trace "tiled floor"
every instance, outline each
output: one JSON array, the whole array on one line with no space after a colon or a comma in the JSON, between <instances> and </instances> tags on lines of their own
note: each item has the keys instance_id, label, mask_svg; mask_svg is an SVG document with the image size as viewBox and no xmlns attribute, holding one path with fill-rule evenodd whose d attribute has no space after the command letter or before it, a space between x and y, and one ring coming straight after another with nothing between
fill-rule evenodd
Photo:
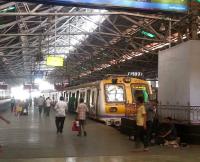
<instances>
[{"instance_id":1,"label":"tiled floor","mask_svg":"<svg viewBox=\"0 0 200 162\"><path fill-rule=\"evenodd\" d=\"M11 124L7 125L1 122L0 131L0 142L3 147L3 151L0 155L1 158L32 158L65 157L67 156L72 157L83 156L122 155L126 154L132 150L133 150L133 143L129 141L127 137L121 134L116 130L101 123L98 123L94 121L88 120L87 127L88 133L88 137L77 137L75 132L71 132L71 125L73 118L72 116L68 116L65 123L65 126L63 135L57 135L54 120L53 114L49 117L45 117L39 118L37 110L30 110L30 116L22 116L19 120L12 114L6 112L6 117L11 120Z\"/></svg>"},{"instance_id":2,"label":"tiled floor","mask_svg":"<svg viewBox=\"0 0 200 162\"><path fill-rule=\"evenodd\" d=\"M179 149L165 148L158 146L154 147L148 152L139 151L134 149L134 143L128 140L128 138L115 129L94 121L89 120L87 124L88 136L86 137L77 137L75 132L71 132L71 123L73 119L73 116L68 116L65 123L64 134L62 135L57 135L56 132L53 113L50 117L45 117L39 118L37 110L32 109L29 116L22 116L19 120L11 113L8 112L4 115L11 120L11 124L7 125L1 122L0 129L0 142L3 146L0 155L0 161L5 162L71 162L130 162L134 161L141 162L147 162L160 161L164 162L175 161L179 162L194 161L200 161L200 146L191 146L187 148Z\"/></svg>"}]
</instances>

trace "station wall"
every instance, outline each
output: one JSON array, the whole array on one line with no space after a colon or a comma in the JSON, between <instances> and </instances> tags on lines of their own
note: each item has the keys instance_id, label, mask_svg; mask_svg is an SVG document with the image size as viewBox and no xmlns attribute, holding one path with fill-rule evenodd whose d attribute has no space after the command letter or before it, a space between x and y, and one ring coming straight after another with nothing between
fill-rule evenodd
<instances>
[{"instance_id":1,"label":"station wall","mask_svg":"<svg viewBox=\"0 0 200 162\"><path fill-rule=\"evenodd\" d=\"M193 106L200 106L200 98L199 100L200 94L200 41L196 40L192 40L187 42L186 42L179 45L166 50L160 52L159 55L158 76L159 82L158 98L159 102L163 105L170 105Z\"/></svg>"},{"instance_id":2,"label":"station wall","mask_svg":"<svg viewBox=\"0 0 200 162\"><path fill-rule=\"evenodd\" d=\"M200 106L200 41L190 41L190 59L190 105L193 106Z\"/></svg>"}]
</instances>

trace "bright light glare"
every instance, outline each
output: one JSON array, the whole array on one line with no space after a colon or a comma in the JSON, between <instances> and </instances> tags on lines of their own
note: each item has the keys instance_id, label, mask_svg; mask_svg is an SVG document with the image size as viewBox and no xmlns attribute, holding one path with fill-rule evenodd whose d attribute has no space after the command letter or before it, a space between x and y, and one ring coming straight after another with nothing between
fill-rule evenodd
<instances>
[{"instance_id":1,"label":"bright light glare","mask_svg":"<svg viewBox=\"0 0 200 162\"><path fill-rule=\"evenodd\" d=\"M31 96L34 98L36 98L42 95L40 91L33 91L32 93L31 91Z\"/></svg>"},{"instance_id":2,"label":"bright light glare","mask_svg":"<svg viewBox=\"0 0 200 162\"><path fill-rule=\"evenodd\" d=\"M35 84L36 82L39 86L39 90L41 91L48 90L54 90L54 85L53 85L48 82L38 78L36 79L35 80Z\"/></svg>"},{"instance_id":3,"label":"bright light glare","mask_svg":"<svg viewBox=\"0 0 200 162\"><path fill-rule=\"evenodd\" d=\"M23 86L18 86L20 87L15 87L11 88L11 96L12 96L16 99L21 100L25 100L29 98L29 92L28 91L23 89Z\"/></svg>"},{"instance_id":4,"label":"bright light glare","mask_svg":"<svg viewBox=\"0 0 200 162\"><path fill-rule=\"evenodd\" d=\"M23 86L24 85L22 85L18 87L12 87L11 90L11 97L12 95L15 99L25 101L25 100L30 98L31 97L38 97L42 94L41 92L45 90L54 90L54 85L53 85L48 82L41 79L35 79L35 83L39 84L39 91L32 91L30 95L30 93L29 90L25 90Z\"/></svg>"},{"instance_id":5,"label":"bright light glare","mask_svg":"<svg viewBox=\"0 0 200 162\"><path fill-rule=\"evenodd\" d=\"M39 78L36 78L34 82L37 84L40 84L43 80Z\"/></svg>"},{"instance_id":6,"label":"bright light glare","mask_svg":"<svg viewBox=\"0 0 200 162\"><path fill-rule=\"evenodd\" d=\"M55 44L50 44L54 46L56 44L57 45L61 45L66 44L66 47L51 47L47 49L43 49L44 52L50 54L56 53L60 54L64 54L66 59L67 56L70 52L71 51L75 50L75 47L82 43L85 39L87 39L89 35L88 35L82 34L84 35L65 35L61 36L57 39L50 42L54 42ZM76 27L70 27L70 32L75 33L76 33L78 29L78 32L87 32L91 33L97 29L99 25L103 23L103 22L107 17L107 15L93 15L85 17L81 17L77 20L78 19L74 19L74 22L72 22L72 25ZM108 10L91 9L90 11L91 13L96 12L103 13L107 11ZM61 33L64 32L68 32L69 29L67 25L67 28L62 31ZM55 38L50 38L50 40L54 39ZM89 9L88 10L89 12Z\"/></svg>"}]
</instances>

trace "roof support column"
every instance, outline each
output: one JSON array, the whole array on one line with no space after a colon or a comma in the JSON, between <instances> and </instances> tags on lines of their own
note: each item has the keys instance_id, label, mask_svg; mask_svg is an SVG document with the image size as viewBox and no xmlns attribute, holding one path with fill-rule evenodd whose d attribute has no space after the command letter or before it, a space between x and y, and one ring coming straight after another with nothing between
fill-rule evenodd
<instances>
[{"instance_id":1,"label":"roof support column","mask_svg":"<svg viewBox=\"0 0 200 162\"><path fill-rule=\"evenodd\" d=\"M198 33L197 35L198 29L198 14L199 10L198 8L200 5L198 4L196 3L198 2L194 2L194 6L192 2L191 9L191 15L192 15L190 19L191 24L190 29L190 35L191 33L190 39L195 40L199 39L198 38Z\"/></svg>"}]
</instances>

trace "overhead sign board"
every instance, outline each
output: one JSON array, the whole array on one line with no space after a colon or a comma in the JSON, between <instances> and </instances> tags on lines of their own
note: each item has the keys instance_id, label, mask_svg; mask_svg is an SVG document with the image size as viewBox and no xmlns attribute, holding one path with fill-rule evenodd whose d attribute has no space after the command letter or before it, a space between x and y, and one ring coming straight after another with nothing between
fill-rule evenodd
<instances>
[{"instance_id":1,"label":"overhead sign board","mask_svg":"<svg viewBox=\"0 0 200 162\"><path fill-rule=\"evenodd\" d=\"M6 84L0 84L0 90L7 90L8 89L8 85Z\"/></svg>"},{"instance_id":2,"label":"overhead sign board","mask_svg":"<svg viewBox=\"0 0 200 162\"><path fill-rule=\"evenodd\" d=\"M128 72L128 76L137 77L143 77L144 76L142 72Z\"/></svg>"},{"instance_id":3,"label":"overhead sign board","mask_svg":"<svg viewBox=\"0 0 200 162\"><path fill-rule=\"evenodd\" d=\"M64 58L63 57L53 56L47 56L47 65L50 66L60 67L63 66L64 62Z\"/></svg>"},{"instance_id":4,"label":"overhead sign board","mask_svg":"<svg viewBox=\"0 0 200 162\"><path fill-rule=\"evenodd\" d=\"M188 1L190 0L25 0L30 2L39 3L54 4L63 5L74 6L72 5L81 6L97 7L106 8L110 8L133 9L152 10L156 10L173 11L184 12L188 10Z\"/></svg>"},{"instance_id":5,"label":"overhead sign board","mask_svg":"<svg viewBox=\"0 0 200 162\"><path fill-rule=\"evenodd\" d=\"M39 85L37 84L32 84L32 89L39 90Z\"/></svg>"}]
</instances>

